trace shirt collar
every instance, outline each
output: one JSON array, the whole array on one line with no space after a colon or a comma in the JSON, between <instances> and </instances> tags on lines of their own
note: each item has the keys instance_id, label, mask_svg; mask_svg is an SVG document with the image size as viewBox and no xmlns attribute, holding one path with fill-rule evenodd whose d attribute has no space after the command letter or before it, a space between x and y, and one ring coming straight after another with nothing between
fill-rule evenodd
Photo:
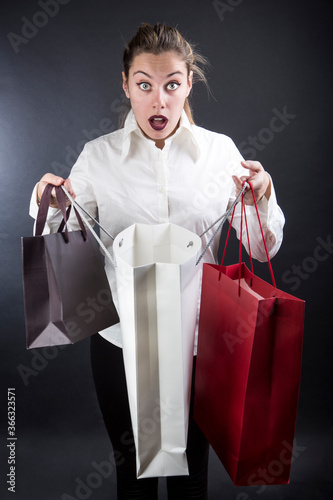
<instances>
[{"instance_id":1,"label":"shirt collar","mask_svg":"<svg viewBox=\"0 0 333 500\"><path fill-rule=\"evenodd\" d=\"M131 108L128 114L124 123L123 136L122 152L121 159L123 160L125 159L129 152L131 141L131 139L132 133L137 132L141 132L139 128L133 112Z\"/></svg>"},{"instance_id":2,"label":"shirt collar","mask_svg":"<svg viewBox=\"0 0 333 500\"><path fill-rule=\"evenodd\" d=\"M176 131L167 141L179 140L181 138L184 147L188 149L188 150L196 163L200 157L200 147L195 132L195 127L190 122L185 111L183 109L179 127ZM144 137L138 125L132 109L131 109L128 114L125 121L124 128L123 142L121 159L124 160L130 152L131 140L134 133L142 137Z\"/></svg>"}]
</instances>

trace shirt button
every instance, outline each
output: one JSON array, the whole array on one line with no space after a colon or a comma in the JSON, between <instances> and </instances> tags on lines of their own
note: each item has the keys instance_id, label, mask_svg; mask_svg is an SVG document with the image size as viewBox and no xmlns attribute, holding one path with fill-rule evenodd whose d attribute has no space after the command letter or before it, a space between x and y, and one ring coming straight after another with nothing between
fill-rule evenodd
<instances>
[{"instance_id":1,"label":"shirt button","mask_svg":"<svg viewBox=\"0 0 333 500\"><path fill-rule=\"evenodd\" d=\"M163 193L164 191L165 193L165 187L164 186L160 186L159 188L159 192Z\"/></svg>"}]
</instances>

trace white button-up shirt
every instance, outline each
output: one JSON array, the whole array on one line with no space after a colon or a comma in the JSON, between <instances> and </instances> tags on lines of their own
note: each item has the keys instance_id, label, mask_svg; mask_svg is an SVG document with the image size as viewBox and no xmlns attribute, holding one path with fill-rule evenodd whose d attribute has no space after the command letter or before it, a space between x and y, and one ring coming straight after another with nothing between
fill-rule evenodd
<instances>
[{"instance_id":1,"label":"white button-up shirt","mask_svg":"<svg viewBox=\"0 0 333 500\"><path fill-rule=\"evenodd\" d=\"M241 166L242 156L231 139L224 135L190 124L185 111L181 115L180 125L176 132L166 140L163 150L157 148L154 141L145 137L138 126L134 114L130 111L123 128L87 143L72 170L70 178L79 203L94 216L98 216L100 224L114 236L134 223L156 224L170 222L183 227L199 235L226 211L227 207L235 197L235 186L231 175L248 175L248 171ZM273 185L269 201L265 197L257 204L270 257L274 256L281 245L284 217L277 203ZM266 258L254 206L246 206L252 256L263 262ZM120 323L100 332L103 337L117 345L122 346ZM49 208L46 232L56 232L61 219L60 211ZM216 263L220 234L218 234L200 262ZM107 259L106 268L116 308L118 304L115 270ZM31 202L30 213L35 219L37 214L36 196L34 191ZM240 212L238 205L233 224L239 238ZM101 231L101 239L112 254L112 240ZM204 248L214 232L213 228L202 237ZM246 234L243 239L246 248Z\"/></svg>"}]
</instances>

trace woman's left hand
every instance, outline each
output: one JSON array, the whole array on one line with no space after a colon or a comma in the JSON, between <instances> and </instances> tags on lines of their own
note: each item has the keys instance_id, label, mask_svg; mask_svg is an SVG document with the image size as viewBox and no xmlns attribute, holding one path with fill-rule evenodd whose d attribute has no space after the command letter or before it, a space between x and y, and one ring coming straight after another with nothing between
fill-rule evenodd
<instances>
[{"instance_id":1,"label":"woman's left hand","mask_svg":"<svg viewBox=\"0 0 333 500\"><path fill-rule=\"evenodd\" d=\"M256 202L260 201L264 195L268 200L270 196L271 186L271 182L270 178L268 174L264 169L262 165L257 161L245 161L240 164L251 172L249 176L243 176L239 178L236 176L232 176L236 186L236 196L242 188L242 184L245 180L251 182L254 191ZM248 185L244 194L244 203L250 205L254 205L252 194L250 189Z\"/></svg>"}]
</instances>

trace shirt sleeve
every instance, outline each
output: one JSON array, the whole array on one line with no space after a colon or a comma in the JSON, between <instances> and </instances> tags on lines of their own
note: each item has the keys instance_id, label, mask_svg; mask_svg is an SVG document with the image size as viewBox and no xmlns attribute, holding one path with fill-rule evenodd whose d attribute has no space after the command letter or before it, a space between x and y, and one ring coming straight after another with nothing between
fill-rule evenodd
<instances>
[{"instance_id":1,"label":"shirt sleeve","mask_svg":"<svg viewBox=\"0 0 333 500\"><path fill-rule=\"evenodd\" d=\"M278 204L272 178L271 179L271 194L269 200L264 196L257 204L260 219L270 259L274 257L278 251L282 243L283 237L283 229L285 221L284 215ZM250 242L251 253L252 257L262 262L267 260L257 215L256 210L254 205L245 205ZM231 146L234 150L232 153L234 158L233 164L234 166L234 174L238 176L248 175L247 170L242 167L240 163L243 159L233 142ZM241 213L241 203L238 203L236 207L232 227L236 230L237 238L240 239ZM245 248L249 254L249 248L247 238L246 226L243 222L242 241ZM236 197L236 188L234 185L232 191L229 201L229 205L233 202Z\"/></svg>"}]
</instances>

